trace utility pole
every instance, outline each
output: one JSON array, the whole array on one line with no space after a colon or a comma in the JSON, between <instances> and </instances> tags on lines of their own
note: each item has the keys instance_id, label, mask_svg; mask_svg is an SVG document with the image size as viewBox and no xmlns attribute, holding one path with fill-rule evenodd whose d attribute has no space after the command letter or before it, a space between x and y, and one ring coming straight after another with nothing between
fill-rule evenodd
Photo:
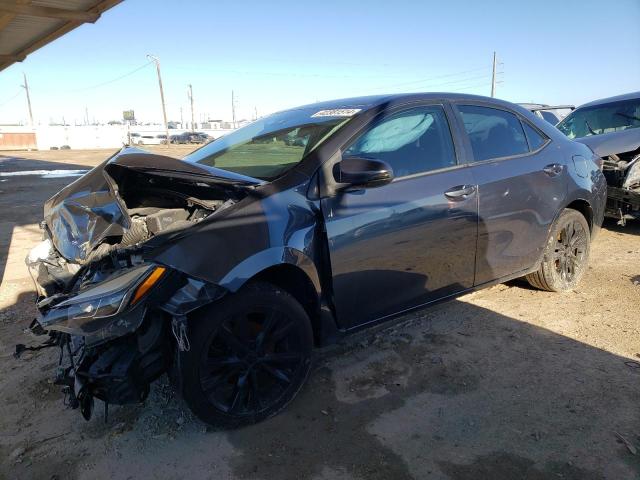
<instances>
[{"instance_id":1,"label":"utility pole","mask_svg":"<svg viewBox=\"0 0 640 480\"><path fill-rule=\"evenodd\" d=\"M30 98L30 94L26 75L23 71L24 85L21 86L25 89L28 107L30 123L32 127L35 127L33 119L31 103Z\"/></svg>"},{"instance_id":2,"label":"utility pole","mask_svg":"<svg viewBox=\"0 0 640 480\"><path fill-rule=\"evenodd\" d=\"M161 76L159 59L157 57L148 54L147 57L148 58L155 63L156 67L159 85L162 106L163 116L166 138L166 145L169 149L170 145L166 109L163 87Z\"/></svg>"},{"instance_id":3,"label":"utility pole","mask_svg":"<svg viewBox=\"0 0 640 480\"><path fill-rule=\"evenodd\" d=\"M188 86L188 95L190 103L191 111L191 129L194 133L195 131L194 108L193 101L193 95L192 86L190 83Z\"/></svg>"},{"instance_id":4,"label":"utility pole","mask_svg":"<svg viewBox=\"0 0 640 480\"><path fill-rule=\"evenodd\" d=\"M235 99L234 92L233 89L231 93L232 113L232 121L233 127L234 129L236 128L236 124L235 105Z\"/></svg>"},{"instance_id":5,"label":"utility pole","mask_svg":"<svg viewBox=\"0 0 640 480\"><path fill-rule=\"evenodd\" d=\"M491 91L491 98L495 97L496 79L496 72L497 60L496 53L494 50L493 55L492 78Z\"/></svg>"},{"instance_id":6,"label":"utility pole","mask_svg":"<svg viewBox=\"0 0 640 480\"><path fill-rule=\"evenodd\" d=\"M180 122L181 128L184 128L183 112L183 108L181 105L180 110Z\"/></svg>"}]
</instances>

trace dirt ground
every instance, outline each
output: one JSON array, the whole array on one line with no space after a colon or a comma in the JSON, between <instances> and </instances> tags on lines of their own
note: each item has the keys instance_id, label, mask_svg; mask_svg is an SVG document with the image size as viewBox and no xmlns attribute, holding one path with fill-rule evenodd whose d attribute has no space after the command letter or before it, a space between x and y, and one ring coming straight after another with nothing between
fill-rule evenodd
<instances>
[{"instance_id":1,"label":"dirt ground","mask_svg":"<svg viewBox=\"0 0 640 480\"><path fill-rule=\"evenodd\" d=\"M166 379L156 382L145 406L111 407L108 424L99 413L89 422L62 404L62 396L51 382L58 354L50 349L13 358L14 344L32 341L22 331L35 315L32 287L22 260L31 246L39 240L37 224L41 218L43 201L74 178L44 178L40 175L5 176L1 173L29 170L83 169L97 164L112 152L104 150L14 153L0 156L0 459L0 479L60 479L145 478L168 479L402 479L499 480L524 479L615 480L640 479L640 224L620 228L608 222L592 246L591 265L579 289L560 295L533 290L520 280L504 284L408 315L382 329L366 331L319 352L309 383L284 413L258 425L235 431L214 431L193 418L174 395ZM185 154L186 148L172 148L173 154Z\"/></svg>"}]
</instances>

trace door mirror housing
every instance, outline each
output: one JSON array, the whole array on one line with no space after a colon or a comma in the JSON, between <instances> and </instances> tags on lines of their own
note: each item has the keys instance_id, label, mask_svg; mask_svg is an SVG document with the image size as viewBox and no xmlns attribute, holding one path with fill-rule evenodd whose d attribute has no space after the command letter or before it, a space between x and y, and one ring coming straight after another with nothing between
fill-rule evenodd
<instances>
[{"instance_id":1,"label":"door mirror housing","mask_svg":"<svg viewBox=\"0 0 640 480\"><path fill-rule=\"evenodd\" d=\"M383 186L391 182L394 178L393 171L390 165L383 161L371 158L357 157L343 157L341 161L335 165L333 171L335 180L339 183L347 185L347 188L371 188Z\"/></svg>"}]
</instances>

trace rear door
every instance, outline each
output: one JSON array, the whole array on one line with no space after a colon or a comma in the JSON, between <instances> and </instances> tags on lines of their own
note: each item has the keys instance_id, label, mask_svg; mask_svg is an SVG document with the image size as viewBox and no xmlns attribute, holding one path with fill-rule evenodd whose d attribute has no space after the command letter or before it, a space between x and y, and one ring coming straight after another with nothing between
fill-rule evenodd
<instances>
[{"instance_id":1,"label":"rear door","mask_svg":"<svg viewBox=\"0 0 640 480\"><path fill-rule=\"evenodd\" d=\"M340 192L321 201L329 245L333 279L334 301L341 327L351 328L469 288L473 285L477 224L477 199L469 169L458 163L449 121L444 104L432 104L399 109L381 115L344 147L342 156L370 157L385 161L393 168L395 179L382 187Z\"/></svg>"},{"instance_id":2,"label":"rear door","mask_svg":"<svg viewBox=\"0 0 640 480\"><path fill-rule=\"evenodd\" d=\"M532 267L538 260L546 243L549 229L559 210L565 203L568 173L561 152L546 135L514 111L486 104L465 103L455 105L463 128L467 135L468 146L473 155L470 163L474 181L478 188L479 215L478 220L478 246L475 281L476 285L517 273Z\"/></svg>"}]
</instances>

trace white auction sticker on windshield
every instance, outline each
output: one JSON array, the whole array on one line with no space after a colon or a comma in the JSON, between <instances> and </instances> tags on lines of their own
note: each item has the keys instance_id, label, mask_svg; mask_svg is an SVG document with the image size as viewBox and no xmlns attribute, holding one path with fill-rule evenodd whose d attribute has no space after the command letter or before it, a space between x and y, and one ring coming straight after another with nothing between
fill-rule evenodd
<instances>
[{"instance_id":1,"label":"white auction sticker on windshield","mask_svg":"<svg viewBox=\"0 0 640 480\"><path fill-rule=\"evenodd\" d=\"M361 111L361 109L329 109L327 110L322 110L315 113L310 117L350 117Z\"/></svg>"}]
</instances>

